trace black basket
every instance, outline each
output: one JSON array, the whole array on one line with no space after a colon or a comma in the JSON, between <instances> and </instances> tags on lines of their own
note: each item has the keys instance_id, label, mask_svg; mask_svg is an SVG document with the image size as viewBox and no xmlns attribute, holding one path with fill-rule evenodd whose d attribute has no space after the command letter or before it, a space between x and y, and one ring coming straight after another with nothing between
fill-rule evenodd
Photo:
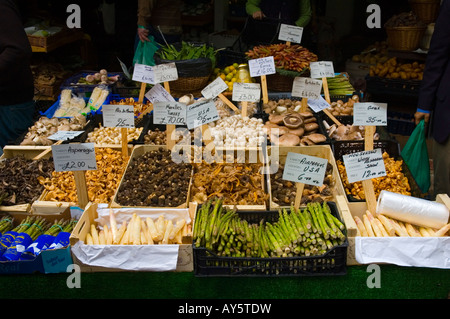
<instances>
[{"instance_id":1,"label":"black basket","mask_svg":"<svg viewBox=\"0 0 450 319\"><path fill-rule=\"evenodd\" d=\"M232 49L224 49L226 50L221 50L217 52L216 61L217 61L216 65L220 68L224 68L235 63L242 64L248 63L248 59L246 57L245 53L231 50Z\"/></svg>"},{"instance_id":2,"label":"black basket","mask_svg":"<svg viewBox=\"0 0 450 319\"><path fill-rule=\"evenodd\" d=\"M395 96L401 98L409 97L410 98L417 98L420 90L421 80L410 80L388 79L377 77L366 76L366 91L371 94L384 96L388 95Z\"/></svg>"},{"instance_id":3,"label":"black basket","mask_svg":"<svg viewBox=\"0 0 450 319\"><path fill-rule=\"evenodd\" d=\"M415 128L414 115L412 114L397 112L388 112L387 125L387 129L391 134L395 134L409 136L411 135Z\"/></svg>"},{"instance_id":4,"label":"black basket","mask_svg":"<svg viewBox=\"0 0 450 319\"><path fill-rule=\"evenodd\" d=\"M343 161L343 155L364 151L365 145L365 141L336 141L332 143L332 150L336 161L339 160ZM400 146L398 142L393 140L379 140L373 142L373 149L381 149L382 152L387 152L389 156L397 160L403 160L401 156ZM411 190L411 195L414 197L424 197L424 195L421 191L416 182L405 162L403 161L402 167L402 171L408 180ZM365 200L357 199L347 193L347 198L349 202L365 202Z\"/></svg>"},{"instance_id":5,"label":"black basket","mask_svg":"<svg viewBox=\"0 0 450 319\"><path fill-rule=\"evenodd\" d=\"M267 258L245 257L222 257L203 247L195 247L195 242L193 243L194 267L194 275L198 277L237 277L241 276L256 277L289 276L326 276L345 275L347 272L347 253L348 241L347 237L344 243L334 247L323 255L291 257L271 257ZM266 222L274 222L278 220L278 211L238 211L239 216L251 223L259 223L262 219ZM340 220L336 204L333 202L328 202L332 214ZM346 230L342 232L346 235Z\"/></svg>"}]
</instances>

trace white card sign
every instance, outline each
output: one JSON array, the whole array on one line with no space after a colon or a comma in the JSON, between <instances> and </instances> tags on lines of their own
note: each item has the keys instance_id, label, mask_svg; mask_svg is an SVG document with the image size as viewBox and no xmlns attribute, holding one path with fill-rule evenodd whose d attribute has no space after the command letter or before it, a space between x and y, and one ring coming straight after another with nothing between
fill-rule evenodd
<instances>
[{"instance_id":1,"label":"white card sign","mask_svg":"<svg viewBox=\"0 0 450 319\"><path fill-rule=\"evenodd\" d=\"M273 56L269 56L269 57L260 58L256 59L252 59L248 61L249 69L251 78L252 77L259 77L265 75L275 74L276 72L274 61L274 57Z\"/></svg>"},{"instance_id":2,"label":"white card sign","mask_svg":"<svg viewBox=\"0 0 450 319\"><path fill-rule=\"evenodd\" d=\"M201 126L220 119L217 109L214 102L210 100L203 101L194 103L187 106L187 111L186 117L187 125L188 129L193 129L199 126Z\"/></svg>"},{"instance_id":3,"label":"white card sign","mask_svg":"<svg viewBox=\"0 0 450 319\"><path fill-rule=\"evenodd\" d=\"M290 152L287 155L282 178L285 180L316 186L322 186L324 179L328 161L327 159L296 153Z\"/></svg>"},{"instance_id":4,"label":"white card sign","mask_svg":"<svg viewBox=\"0 0 450 319\"><path fill-rule=\"evenodd\" d=\"M353 125L370 126L387 126L387 103L378 103L367 102L363 103L354 103L353 110Z\"/></svg>"},{"instance_id":5,"label":"white card sign","mask_svg":"<svg viewBox=\"0 0 450 319\"><path fill-rule=\"evenodd\" d=\"M204 88L201 92L204 97L208 99L212 99L216 97L228 88L228 86L222 78L218 77L217 78Z\"/></svg>"},{"instance_id":6,"label":"white card sign","mask_svg":"<svg viewBox=\"0 0 450 319\"><path fill-rule=\"evenodd\" d=\"M149 101L149 102L153 104L157 102L175 102L175 100L170 94L162 85L158 83L153 86L145 95L145 96Z\"/></svg>"},{"instance_id":7,"label":"white card sign","mask_svg":"<svg viewBox=\"0 0 450 319\"><path fill-rule=\"evenodd\" d=\"M177 69L176 64L172 62L173 63L160 64L153 67L153 68L155 83L161 83L165 82L174 81L178 79L178 73Z\"/></svg>"},{"instance_id":8,"label":"white card sign","mask_svg":"<svg viewBox=\"0 0 450 319\"><path fill-rule=\"evenodd\" d=\"M316 113L317 113L324 110L325 109L329 108L331 106L320 94L318 99L308 99L307 102L308 106Z\"/></svg>"},{"instance_id":9,"label":"white card sign","mask_svg":"<svg viewBox=\"0 0 450 319\"><path fill-rule=\"evenodd\" d=\"M134 105L103 105L102 109L103 119L103 126L106 127L131 128L135 128L134 109Z\"/></svg>"},{"instance_id":10,"label":"white card sign","mask_svg":"<svg viewBox=\"0 0 450 319\"><path fill-rule=\"evenodd\" d=\"M379 177L386 176L386 172L381 149L374 149L376 150L363 151L345 155L343 155L343 159L346 171L347 176L349 183L352 183Z\"/></svg>"},{"instance_id":11,"label":"white card sign","mask_svg":"<svg viewBox=\"0 0 450 319\"><path fill-rule=\"evenodd\" d=\"M176 102L155 102L153 105L153 124L174 125L186 125L186 105L182 103Z\"/></svg>"},{"instance_id":12,"label":"white card sign","mask_svg":"<svg viewBox=\"0 0 450 319\"><path fill-rule=\"evenodd\" d=\"M244 83L236 82L233 85L232 100L235 101L260 102L261 91L261 87L259 83Z\"/></svg>"},{"instance_id":13,"label":"white card sign","mask_svg":"<svg viewBox=\"0 0 450 319\"><path fill-rule=\"evenodd\" d=\"M310 62L310 78L315 78L334 77L335 75L333 64L331 61L320 61L316 62Z\"/></svg>"},{"instance_id":14,"label":"white card sign","mask_svg":"<svg viewBox=\"0 0 450 319\"><path fill-rule=\"evenodd\" d=\"M134 81L146 83L151 84L155 84L153 68L154 67L146 65L135 63L134 68L132 79Z\"/></svg>"},{"instance_id":15,"label":"white card sign","mask_svg":"<svg viewBox=\"0 0 450 319\"><path fill-rule=\"evenodd\" d=\"M318 80L304 77L295 77L293 82L293 86L291 95L296 97L300 97L310 99L319 99L321 93L322 85L322 80Z\"/></svg>"},{"instance_id":16,"label":"white card sign","mask_svg":"<svg viewBox=\"0 0 450 319\"><path fill-rule=\"evenodd\" d=\"M69 144L53 145L51 146L53 159L54 161L55 171L59 172L66 171L77 171L96 170L97 166L94 143L82 143L80 144Z\"/></svg>"},{"instance_id":17,"label":"white card sign","mask_svg":"<svg viewBox=\"0 0 450 319\"><path fill-rule=\"evenodd\" d=\"M48 139L52 140L56 140L58 141L62 140L63 141L70 140L78 136L84 132L85 131L59 131L55 133L48 137Z\"/></svg>"},{"instance_id":18,"label":"white card sign","mask_svg":"<svg viewBox=\"0 0 450 319\"><path fill-rule=\"evenodd\" d=\"M303 32L303 28L301 27L285 24L281 24L278 39L282 41L290 42L295 43L301 43L302 36Z\"/></svg>"}]
</instances>

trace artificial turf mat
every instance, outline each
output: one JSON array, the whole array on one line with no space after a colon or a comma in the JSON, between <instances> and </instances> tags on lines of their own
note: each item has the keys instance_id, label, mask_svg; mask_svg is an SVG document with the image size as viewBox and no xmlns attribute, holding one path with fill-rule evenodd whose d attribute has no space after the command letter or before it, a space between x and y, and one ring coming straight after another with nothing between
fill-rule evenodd
<instances>
[{"instance_id":1,"label":"artificial turf mat","mask_svg":"<svg viewBox=\"0 0 450 319\"><path fill-rule=\"evenodd\" d=\"M380 265L380 288L368 288L367 283L368 277L373 273L364 266L349 266L346 275L317 277L226 277L195 277L193 273L159 272L81 273L80 288L67 288L66 281L70 274L0 275L0 299L90 299L94 298L117 299L234 299L238 298L251 299L447 299L450 291L450 271L442 269L406 267L391 265Z\"/></svg>"}]
</instances>

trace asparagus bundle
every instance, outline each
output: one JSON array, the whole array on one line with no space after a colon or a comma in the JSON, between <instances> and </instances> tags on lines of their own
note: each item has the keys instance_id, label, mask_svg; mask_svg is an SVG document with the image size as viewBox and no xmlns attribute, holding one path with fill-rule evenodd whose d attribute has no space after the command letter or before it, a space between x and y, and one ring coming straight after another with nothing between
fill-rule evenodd
<instances>
[{"instance_id":1,"label":"asparagus bundle","mask_svg":"<svg viewBox=\"0 0 450 319\"><path fill-rule=\"evenodd\" d=\"M9 216L3 216L0 220L0 236L13 228L13 218Z\"/></svg>"},{"instance_id":2,"label":"asparagus bundle","mask_svg":"<svg viewBox=\"0 0 450 319\"><path fill-rule=\"evenodd\" d=\"M239 216L237 212L231 209L222 207L222 202L220 198L214 203L211 199L200 208L194 223L193 238L196 247L205 247L220 256L241 257L286 257L320 255L335 247L344 243L346 238L343 232L345 226L333 215L327 202L320 203L309 203L303 210L292 207L289 211L285 209L279 209L279 219L274 222L266 222L262 220L258 223L251 223Z\"/></svg>"},{"instance_id":3,"label":"asparagus bundle","mask_svg":"<svg viewBox=\"0 0 450 319\"><path fill-rule=\"evenodd\" d=\"M348 78L348 77L342 74L339 74L334 77L327 78L327 79L329 94L333 96L340 95L349 95L354 93L355 91Z\"/></svg>"}]
</instances>

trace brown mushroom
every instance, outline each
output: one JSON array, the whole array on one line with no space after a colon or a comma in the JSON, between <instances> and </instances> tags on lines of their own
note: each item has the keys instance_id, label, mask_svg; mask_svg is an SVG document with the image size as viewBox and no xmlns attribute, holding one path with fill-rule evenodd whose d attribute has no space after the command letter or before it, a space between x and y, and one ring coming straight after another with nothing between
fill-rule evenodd
<instances>
[{"instance_id":1,"label":"brown mushroom","mask_svg":"<svg viewBox=\"0 0 450 319\"><path fill-rule=\"evenodd\" d=\"M316 122L313 122L305 124L305 130L306 132L310 132L318 129L319 127L319 126Z\"/></svg>"},{"instance_id":2,"label":"brown mushroom","mask_svg":"<svg viewBox=\"0 0 450 319\"><path fill-rule=\"evenodd\" d=\"M282 135L278 140L278 145L283 146L295 146L299 145L300 141L300 137L296 135L291 133L289 133Z\"/></svg>"},{"instance_id":3,"label":"brown mushroom","mask_svg":"<svg viewBox=\"0 0 450 319\"><path fill-rule=\"evenodd\" d=\"M284 115L274 114L270 114L269 117L269 121L274 124L278 124L277 125L283 124Z\"/></svg>"},{"instance_id":4,"label":"brown mushroom","mask_svg":"<svg viewBox=\"0 0 450 319\"><path fill-rule=\"evenodd\" d=\"M300 127L303 123L303 122L302 118L298 114L292 113L287 115L283 118L283 122L286 127L290 129L294 129Z\"/></svg>"},{"instance_id":5,"label":"brown mushroom","mask_svg":"<svg viewBox=\"0 0 450 319\"><path fill-rule=\"evenodd\" d=\"M300 137L303 136L303 135L305 131L303 127L299 127L295 129L289 129L289 133L296 135Z\"/></svg>"},{"instance_id":6,"label":"brown mushroom","mask_svg":"<svg viewBox=\"0 0 450 319\"><path fill-rule=\"evenodd\" d=\"M326 136L322 134L318 133L312 133L314 134L310 134L307 136L310 141L315 144L317 144L321 143L326 142Z\"/></svg>"}]
</instances>

